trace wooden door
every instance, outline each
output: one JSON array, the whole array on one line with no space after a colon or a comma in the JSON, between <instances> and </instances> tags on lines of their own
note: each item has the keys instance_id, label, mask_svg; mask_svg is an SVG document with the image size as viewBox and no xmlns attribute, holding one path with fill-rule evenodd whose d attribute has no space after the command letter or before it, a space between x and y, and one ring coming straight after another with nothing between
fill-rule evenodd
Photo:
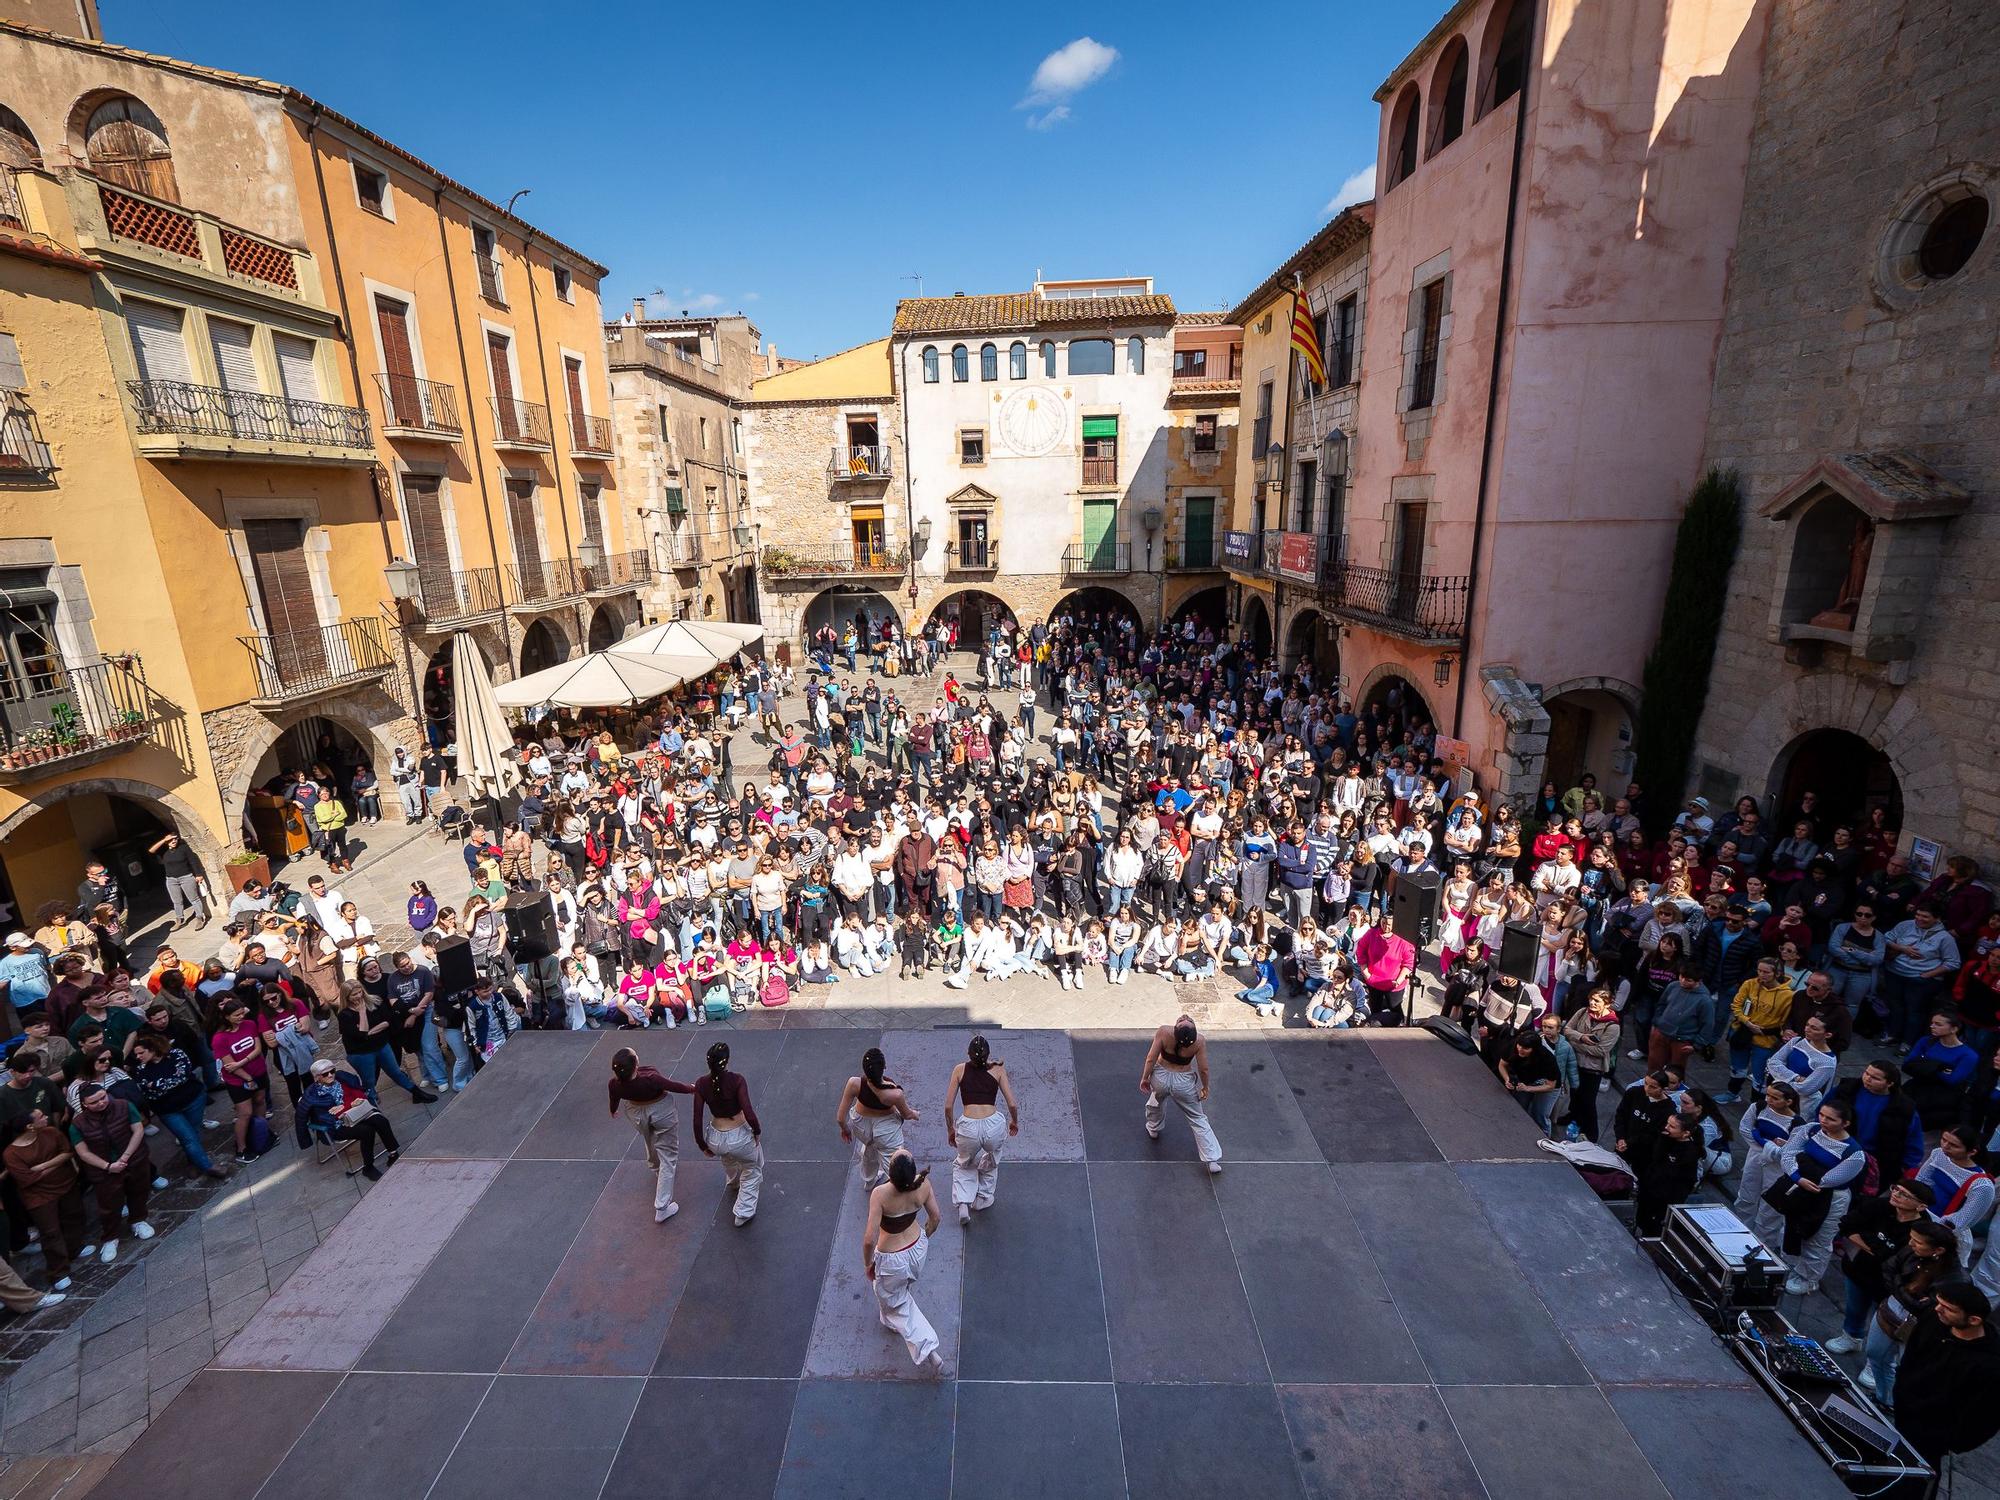
<instances>
[{"instance_id":1,"label":"wooden door","mask_svg":"<svg viewBox=\"0 0 2000 1500\"><path fill-rule=\"evenodd\" d=\"M854 563L857 569L867 569L881 566L886 552L886 528L881 510L857 508L851 515L851 533L853 545Z\"/></svg>"},{"instance_id":2,"label":"wooden door","mask_svg":"<svg viewBox=\"0 0 2000 1500\"><path fill-rule=\"evenodd\" d=\"M267 679L275 673L276 683L267 682L262 686L297 686L325 674L327 662L325 644L304 547L304 522L294 519L251 519L244 522L244 533L262 609L267 644L260 654Z\"/></svg>"},{"instance_id":3,"label":"wooden door","mask_svg":"<svg viewBox=\"0 0 2000 1500\"><path fill-rule=\"evenodd\" d=\"M487 336L490 373L498 408L498 425L503 438L519 441L522 435L520 416L515 404L509 359L509 341L502 335L489 332Z\"/></svg>"},{"instance_id":4,"label":"wooden door","mask_svg":"<svg viewBox=\"0 0 2000 1500\"><path fill-rule=\"evenodd\" d=\"M537 526L538 510L534 485L531 481L510 479L506 483L507 512L523 599L537 600L547 597L549 590Z\"/></svg>"},{"instance_id":5,"label":"wooden door","mask_svg":"<svg viewBox=\"0 0 2000 1500\"><path fill-rule=\"evenodd\" d=\"M590 447L583 387L582 364L576 359L564 358L564 370L573 448L585 449Z\"/></svg>"},{"instance_id":6,"label":"wooden door","mask_svg":"<svg viewBox=\"0 0 2000 1500\"><path fill-rule=\"evenodd\" d=\"M405 474L402 480L405 514L414 560L419 569L419 591L427 615L440 616L455 613L458 602L452 574L448 529L443 510L440 479L433 475Z\"/></svg>"},{"instance_id":7,"label":"wooden door","mask_svg":"<svg viewBox=\"0 0 2000 1500\"><path fill-rule=\"evenodd\" d=\"M1558 698L1544 705L1550 721L1543 779L1554 782L1559 792L1576 785L1582 772L1589 768L1586 763L1592 716L1588 709Z\"/></svg>"},{"instance_id":8,"label":"wooden door","mask_svg":"<svg viewBox=\"0 0 2000 1500\"><path fill-rule=\"evenodd\" d=\"M1400 619L1413 615L1419 599L1428 507L1422 503L1406 503L1398 506L1397 522L1391 584L1391 613Z\"/></svg>"},{"instance_id":9,"label":"wooden door","mask_svg":"<svg viewBox=\"0 0 2000 1500\"><path fill-rule=\"evenodd\" d=\"M1184 503L1184 548L1183 565L1190 567L1210 567L1214 560L1213 526L1214 516L1214 496L1188 497Z\"/></svg>"},{"instance_id":10,"label":"wooden door","mask_svg":"<svg viewBox=\"0 0 2000 1500\"><path fill-rule=\"evenodd\" d=\"M421 428L425 423L408 323L408 309L401 301L378 295L376 299L377 320L384 361L390 419L393 425Z\"/></svg>"}]
</instances>

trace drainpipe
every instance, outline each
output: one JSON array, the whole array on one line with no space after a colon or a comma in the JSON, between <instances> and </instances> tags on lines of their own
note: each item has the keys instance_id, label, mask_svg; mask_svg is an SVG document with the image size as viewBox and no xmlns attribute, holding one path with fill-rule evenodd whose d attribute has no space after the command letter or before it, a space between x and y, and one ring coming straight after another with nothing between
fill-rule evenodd
<instances>
[{"instance_id":1,"label":"drainpipe","mask_svg":"<svg viewBox=\"0 0 2000 1500\"><path fill-rule=\"evenodd\" d=\"M1514 243L1519 208L1529 94L1536 77L1537 6L1530 4L1525 54L1528 65L1517 99L1515 139L1512 148L1506 220L1496 304L1496 324L1490 368L1473 534L1468 572L1465 623L1460 640L1460 670L1454 703L1452 737L1460 739L1471 660L1471 641L1493 475L1499 385L1507 339L1506 322L1513 275Z\"/></svg>"},{"instance_id":2,"label":"drainpipe","mask_svg":"<svg viewBox=\"0 0 2000 1500\"><path fill-rule=\"evenodd\" d=\"M496 598L504 614L506 604L504 583L505 573L495 531L486 465L479 457L475 402L447 232L443 193L440 185L432 184L435 215L459 362L466 410L464 414L473 458L471 465L479 487L482 513L495 575ZM504 643L506 633L503 622L502 635Z\"/></svg>"},{"instance_id":3,"label":"drainpipe","mask_svg":"<svg viewBox=\"0 0 2000 1500\"><path fill-rule=\"evenodd\" d=\"M905 396L907 385L906 364L910 346L906 341L892 367L892 392L897 410L904 460L903 467L905 498L905 530L906 548L910 557L910 586L913 591L920 588L916 547L916 527L910 454L910 413ZM911 604L911 625L915 624L916 602L913 597Z\"/></svg>"},{"instance_id":4,"label":"drainpipe","mask_svg":"<svg viewBox=\"0 0 2000 1500\"><path fill-rule=\"evenodd\" d=\"M523 236L523 260L530 299L531 317L535 335L536 356L545 408L549 415L552 431L550 470L554 475L565 556L574 557L568 521L567 499L562 482L562 466L556 461L555 432L555 411L549 388L546 350L540 325L538 299L533 274L531 237ZM579 599L576 609L578 631L579 657L588 652L588 619L583 601ZM565 406L565 432L572 442L574 437L567 427L568 412Z\"/></svg>"}]
</instances>

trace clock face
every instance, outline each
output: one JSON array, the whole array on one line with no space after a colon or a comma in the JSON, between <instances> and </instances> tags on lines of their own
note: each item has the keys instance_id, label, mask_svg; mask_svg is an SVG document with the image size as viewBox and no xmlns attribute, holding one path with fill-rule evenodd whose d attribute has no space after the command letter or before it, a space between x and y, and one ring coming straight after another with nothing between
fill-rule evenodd
<instances>
[{"instance_id":1,"label":"clock face","mask_svg":"<svg viewBox=\"0 0 2000 1500\"><path fill-rule=\"evenodd\" d=\"M1018 455L1033 457L1047 455L1061 443L1068 424L1066 406L1059 394L1045 387L1029 386L1010 393L1002 403L998 420L999 433L1009 448Z\"/></svg>"}]
</instances>

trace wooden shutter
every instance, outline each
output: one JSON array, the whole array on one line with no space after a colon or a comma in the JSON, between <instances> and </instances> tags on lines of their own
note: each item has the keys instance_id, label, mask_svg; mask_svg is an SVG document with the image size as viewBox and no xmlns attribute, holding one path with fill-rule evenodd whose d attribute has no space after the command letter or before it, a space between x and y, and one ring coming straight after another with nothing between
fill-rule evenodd
<instances>
[{"instance_id":1,"label":"wooden shutter","mask_svg":"<svg viewBox=\"0 0 2000 1500\"><path fill-rule=\"evenodd\" d=\"M518 440L521 435L518 412L515 407L509 360L509 341L502 335L489 332L487 336L490 375L499 411L498 424L503 437Z\"/></svg>"},{"instance_id":2,"label":"wooden shutter","mask_svg":"<svg viewBox=\"0 0 2000 1500\"><path fill-rule=\"evenodd\" d=\"M313 340L295 335L277 333L272 337L282 392L288 399L317 402L323 398L319 383Z\"/></svg>"},{"instance_id":3,"label":"wooden shutter","mask_svg":"<svg viewBox=\"0 0 2000 1500\"><path fill-rule=\"evenodd\" d=\"M269 645L261 657L267 670L275 669L281 684L292 685L325 673L326 658L318 611L304 549L304 523L295 519L254 519L244 521L244 532L262 607Z\"/></svg>"},{"instance_id":4,"label":"wooden shutter","mask_svg":"<svg viewBox=\"0 0 2000 1500\"><path fill-rule=\"evenodd\" d=\"M601 488L597 483L579 483L579 496L582 539L597 543L601 548L604 544L603 516L600 502Z\"/></svg>"},{"instance_id":5,"label":"wooden shutter","mask_svg":"<svg viewBox=\"0 0 2000 1500\"><path fill-rule=\"evenodd\" d=\"M184 314L180 308L140 301L127 301L125 313L141 380L191 383L192 375L184 333Z\"/></svg>"},{"instance_id":6,"label":"wooden shutter","mask_svg":"<svg viewBox=\"0 0 2000 1500\"><path fill-rule=\"evenodd\" d=\"M233 392L262 392L254 355L253 330L247 325L210 317L209 330L219 385L225 390Z\"/></svg>"},{"instance_id":7,"label":"wooden shutter","mask_svg":"<svg viewBox=\"0 0 2000 1500\"><path fill-rule=\"evenodd\" d=\"M100 107L90 120L86 150L92 172L117 186L129 188L169 202L179 202L170 151L154 127L157 123L146 110L143 121L131 119L134 101L115 100Z\"/></svg>"},{"instance_id":8,"label":"wooden shutter","mask_svg":"<svg viewBox=\"0 0 2000 1500\"><path fill-rule=\"evenodd\" d=\"M441 499L441 479L432 475L406 474L402 477L404 508L413 556L419 570L420 595L430 616L455 612L457 600L451 566L449 540Z\"/></svg>"},{"instance_id":9,"label":"wooden shutter","mask_svg":"<svg viewBox=\"0 0 2000 1500\"><path fill-rule=\"evenodd\" d=\"M506 482L507 511L522 594L524 599L540 599L548 594L548 585L543 566L538 527L538 509L533 482L509 478Z\"/></svg>"},{"instance_id":10,"label":"wooden shutter","mask_svg":"<svg viewBox=\"0 0 2000 1500\"><path fill-rule=\"evenodd\" d=\"M396 425L418 427L423 426L423 408L416 382L416 370L409 332L407 307L398 300L377 295L376 312L388 390L390 418Z\"/></svg>"},{"instance_id":11,"label":"wooden shutter","mask_svg":"<svg viewBox=\"0 0 2000 1500\"><path fill-rule=\"evenodd\" d=\"M589 438L584 397L581 361L565 357L564 368L573 444L579 448L589 448Z\"/></svg>"}]
</instances>

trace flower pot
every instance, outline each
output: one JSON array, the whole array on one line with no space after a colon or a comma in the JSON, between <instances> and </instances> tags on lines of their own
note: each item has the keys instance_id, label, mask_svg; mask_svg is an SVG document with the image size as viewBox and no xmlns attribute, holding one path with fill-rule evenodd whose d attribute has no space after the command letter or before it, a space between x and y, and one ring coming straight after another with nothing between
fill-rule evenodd
<instances>
[{"instance_id":1,"label":"flower pot","mask_svg":"<svg viewBox=\"0 0 2000 1500\"><path fill-rule=\"evenodd\" d=\"M252 880L268 887L272 877L269 858L260 853L250 858L239 857L228 862L225 867L232 894L240 891Z\"/></svg>"}]
</instances>

